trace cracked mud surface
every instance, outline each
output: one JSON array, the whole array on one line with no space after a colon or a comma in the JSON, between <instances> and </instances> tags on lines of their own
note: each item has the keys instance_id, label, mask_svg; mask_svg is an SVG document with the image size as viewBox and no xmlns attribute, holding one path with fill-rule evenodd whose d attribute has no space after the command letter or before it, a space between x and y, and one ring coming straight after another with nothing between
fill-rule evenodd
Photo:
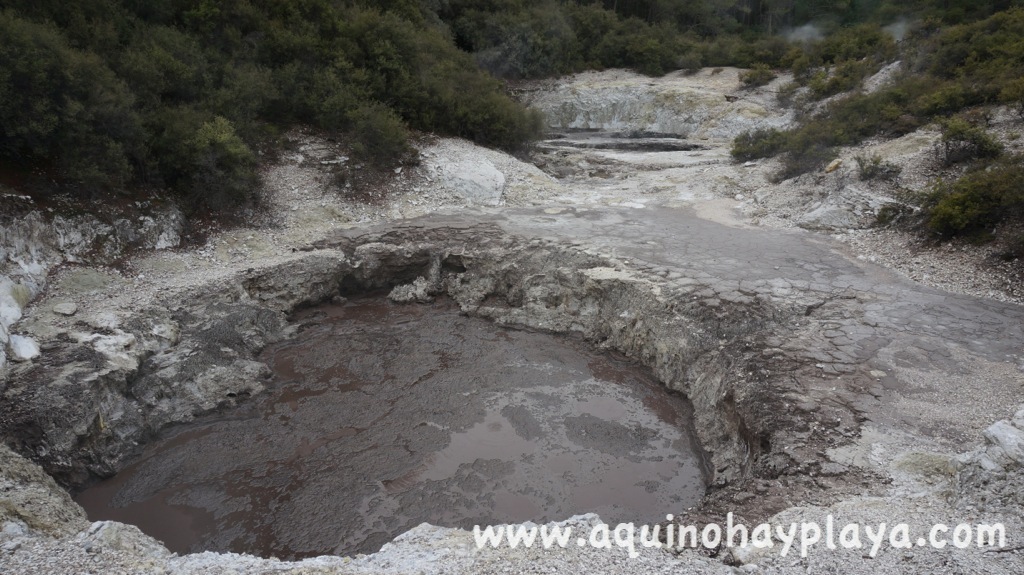
<instances>
[{"instance_id":1,"label":"cracked mud surface","mask_svg":"<svg viewBox=\"0 0 1024 575\"><path fill-rule=\"evenodd\" d=\"M77 496L93 520L110 519L135 524L177 552L232 551L287 558L377 551L381 545L423 522L450 527L553 520L594 511L611 521L658 522L667 510L695 506L703 492L702 457L692 438L690 406L683 399L670 395L650 375L632 365L586 349L585 344L538 333L508 330L462 315L450 304L400 306L366 298L345 305L313 308L299 313L300 335L266 350L262 356L274 370L276 384L262 400L219 417L200 421L151 446L139 462Z\"/></svg>"}]
</instances>

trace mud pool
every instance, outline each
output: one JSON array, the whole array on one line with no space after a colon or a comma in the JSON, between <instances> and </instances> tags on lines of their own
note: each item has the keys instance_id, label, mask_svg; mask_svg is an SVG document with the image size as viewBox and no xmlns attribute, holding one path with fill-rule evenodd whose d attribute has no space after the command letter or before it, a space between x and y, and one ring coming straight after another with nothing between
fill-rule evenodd
<instances>
[{"instance_id":1,"label":"mud pool","mask_svg":"<svg viewBox=\"0 0 1024 575\"><path fill-rule=\"evenodd\" d=\"M597 512L607 521L658 522L667 513L697 504L705 488L702 456L693 435L689 403L667 392L645 369L589 349L585 343L535 332L507 330L480 319L465 317L451 304L395 305L381 299L362 299L300 312L298 336L263 352L277 379L270 392L242 407L177 428L148 445L146 451L120 474L81 493L77 498L93 520L111 519L134 524L176 551L232 551L287 558L375 551L392 538L422 522L457 527L510 522L560 520L579 513Z\"/></svg>"}]
</instances>

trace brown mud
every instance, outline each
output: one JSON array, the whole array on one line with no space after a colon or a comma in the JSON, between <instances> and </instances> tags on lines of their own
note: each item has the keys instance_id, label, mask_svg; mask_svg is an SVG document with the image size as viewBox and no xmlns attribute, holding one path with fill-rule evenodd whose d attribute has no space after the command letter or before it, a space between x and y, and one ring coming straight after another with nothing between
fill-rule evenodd
<instances>
[{"instance_id":1,"label":"brown mud","mask_svg":"<svg viewBox=\"0 0 1024 575\"><path fill-rule=\"evenodd\" d=\"M177 552L215 550L294 558L333 553L371 552L401 533L423 522L453 527L559 519L594 511L610 522L657 523L668 512L696 505L705 490L704 461L693 435L689 402L668 392L646 369L588 349L581 341L539 333L504 329L484 320L465 317L450 302L403 306L380 299L360 298L346 304L315 307L296 314L301 332L293 339L267 348L262 357L273 369L276 382L265 396L244 406L182 426L149 445L145 453L116 476L77 496L93 520L112 519L135 524Z\"/></svg>"}]
</instances>

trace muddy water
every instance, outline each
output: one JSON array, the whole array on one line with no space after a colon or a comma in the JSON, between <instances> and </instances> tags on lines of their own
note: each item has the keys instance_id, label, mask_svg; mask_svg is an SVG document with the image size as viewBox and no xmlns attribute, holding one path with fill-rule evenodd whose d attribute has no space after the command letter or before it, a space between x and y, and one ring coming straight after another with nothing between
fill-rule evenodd
<instances>
[{"instance_id":1,"label":"muddy water","mask_svg":"<svg viewBox=\"0 0 1024 575\"><path fill-rule=\"evenodd\" d=\"M93 520L112 519L133 523L179 552L214 550L293 558L332 553L372 552L397 535L423 522L458 527L509 522L559 520L578 513L597 512L607 521L654 522L697 502L704 489L700 455L692 438L688 403L667 393L644 369L588 350L582 343L544 334L505 330L482 320L464 317L450 304L399 306L380 300L363 300L306 311L297 320L304 325L295 339L264 351L278 381L271 392L243 408L196 422L152 443L139 459L116 476L85 491L77 498Z\"/></svg>"}]
</instances>

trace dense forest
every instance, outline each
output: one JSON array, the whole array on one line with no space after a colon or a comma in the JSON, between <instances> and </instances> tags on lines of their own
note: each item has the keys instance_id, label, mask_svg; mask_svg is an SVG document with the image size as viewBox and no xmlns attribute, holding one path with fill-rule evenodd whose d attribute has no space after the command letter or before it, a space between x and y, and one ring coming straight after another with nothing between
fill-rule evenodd
<instances>
[{"instance_id":1,"label":"dense forest","mask_svg":"<svg viewBox=\"0 0 1024 575\"><path fill-rule=\"evenodd\" d=\"M824 136L812 130L835 130L836 124L806 128L804 132L753 134L741 145L737 156L754 157L790 150L796 164L819 159L824 149L881 131L883 125L907 130L934 116L982 102L1024 100L1024 85L1007 80L1008 73L1020 78L1024 19L1019 11L1005 13L1020 1L922 0L383 0L5 0L0 20L0 169L6 178L87 198L113 191L136 197L169 190L198 210L223 210L250 201L258 183L258 155L274 150L280 132L295 124L310 125L342 138L362 162L391 165L409 158L409 130L465 137L484 145L515 151L539 136L541 119L507 97L502 80L551 76L587 69L629 67L652 76L679 69L732 65L755 69L746 78L751 85L769 80L777 69L788 68L817 98L843 91L897 54L895 26L906 27L929 49L918 65L928 78L846 106L836 122L869 108L884 110L881 119ZM1000 60L999 66L980 61L979 50Z\"/></svg>"}]
</instances>

